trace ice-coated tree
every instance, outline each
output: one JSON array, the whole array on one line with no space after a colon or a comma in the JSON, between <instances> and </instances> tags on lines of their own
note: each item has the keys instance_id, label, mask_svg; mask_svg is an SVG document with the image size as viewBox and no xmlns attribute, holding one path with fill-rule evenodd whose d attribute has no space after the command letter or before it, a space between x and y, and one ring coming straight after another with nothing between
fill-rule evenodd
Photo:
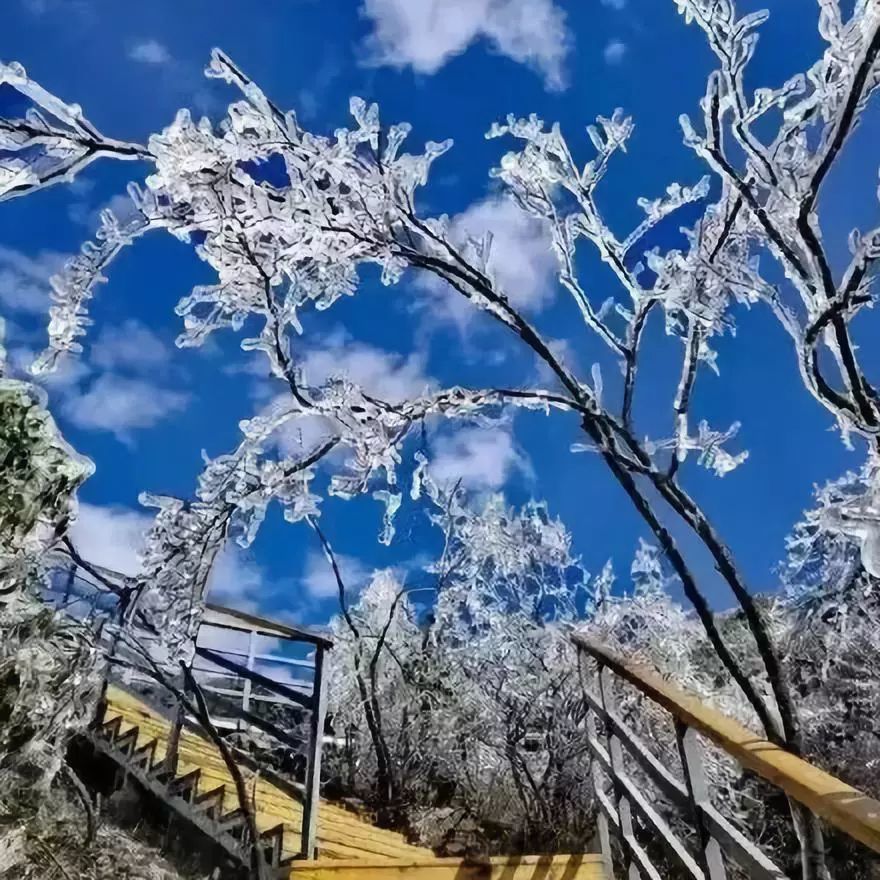
<instances>
[{"instance_id":1,"label":"ice-coated tree","mask_svg":"<svg viewBox=\"0 0 880 880\"><path fill-rule=\"evenodd\" d=\"M7 817L0 838L4 866L13 872L25 857L26 824L58 796L49 790L59 777L74 788L88 814L88 839L94 834L94 813L82 783L66 759L70 738L91 723L99 697L103 663L91 632L44 604L39 597L49 573L48 556L58 545L76 508L76 489L93 471L92 463L76 453L63 437L47 409L46 392L34 384L7 376L2 323L0 318L0 553L0 771L0 785Z\"/></svg>"},{"instance_id":2,"label":"ice-coated tree","mask_svg":"<svg viewBox=\"0 0 880 880\"><path fill-rule=\"evenodd\" d=\"M44 391L35 385L6 376L5 352L2 346L3 323L0 317L0 460L3 464L0 473L0 603L39 582L44 556L56 543L76 509L75 490L92 473L92 463L76 453L64 440L47 409L47 397Z\"/></svg>"},{"instance_id":3,"label":"ice-coated tree","mask_svg":"<svg viewBox=\"0 0 880 880\"><path fill-rule=\"evenodd\" d=\"M207 464L194 502L153 498L160 511L148 551L149 572L139 602L161 616L163 631L183 634L196 615L207 566L221 539L251 540L270 501L280 502L291 522L318 514L318 499L309 488L317 465L328 451L342 449L344 464L333 476L330 491L341 498L371 491L386 507L383 541L393 536L393 515L403 499L396 472L408 437L425 418L488 418L506 407L527 407L574 416L582 434L574 448L597 453L631 501L693 606L715 652L771 739L799 752L803 739L792 694L770 628L723 538L683 483L688 455L722 476L741 464L746 454L727 451L738 425L711 426L692 413L694 383L702 370L721 368L711 345L734 324L738 303L769 308L789 335L805 388L832 414L845 442L865 445L870 482L857 505L836 520L840 533L858 535L863 559L876 557L876 457L880 399L861 367L851 328L873 299L871 287L880 253L880 227L850 235L851 262L836 276L820 233L817 209L820 193L880 82L880 4L875 0L819 0L818 27L826 48L810 68L781 84L747 90L744 80L766 12L738 15L732 0L675 0L685 20L701 28L716 59L696 121L682 116L684 140L719 183L712 197L709 177L641 202L646 217L633 231L612 231L599 209L596 192L632 133L633 121L618 110L588 129L596 157L578 166L561 129L531 117L494 125L488 135L516 141L493 173L511 199L549 228L562 287L570 294L584 322L620 364L620 381L608 370L578 375L488 267L492 239L459 241L445 217L424 216L417 197L434 161L452 145L430 142L420 154L401 153L408 125L381 126L377 106L352 99L353 126L327 136L304 130L293 112L283 112L222 52L214 51L207 73L241 90L219 127L183 112L144 146L107 139L79 111L35 85L18 64L0 68L0 81L20 90L35 106L24 118L0 121L0 194L13 198L67 178L98 156L143 160L152 166L144 185L129 188L136 211L123 221L106 212L97 236L55 281L48 353L37 363L38 371L79 350L94 289L118 251L148 232L162 229L191 244L217 274L216 283L195 288L177 307L185 325L178 344L197 346L220 328L240 329L250 317L263 322L260 335L241 344L263 354L287 395L245 425L238 449ZM405 272L429 273L510 332L511 343L530 350L552 381L547 388L449 388L399 403L380 400L343 378L310 388L299 367L299 315L357 293L359 270L377 263L387 284L394 286ZM681 340L680 377L669 404L669 435L642 439L636 402L650 312L664 315L666 332ZM711 558L742 611L763 669L755 674L726 642L672 525L685 530ZM645 233L678 208L694 201L706 205L682 250L646 250ZM576 253L594 247L619 282L619 293L600 305L576 269ZM293 420L318 417L327 435L300 456L279 456L273 434ZM819 844L805 841L805 873L822 872ZM284 172L265 174L267 162Z\"/></svg>"},{"instance_id":4,"label":"ice-coated tree","mask_svg":"<svg viewBox=\"0 0 880 880\"><path fill-rule=\"evenodd\" d=\"M427 585L407 586L393 572L379 572L351 606L340 587L341 613L334 622L335 642L331 694L334 729L345 741L337 771L350 790L363 793L379 806L393 806L398 822L404 820L437 846L486 844L529 851L576 846L592 833L595 813L576 662L568 635L589 609L594 589L572 554L568 531L538 503L512 510L496 495L476 509L466 504L461 490L445 492L426 478L433 520L443 536L443 551L427 568Z\"/></svg>"},{"instance_id":5,"label":"ice-coated tree","mask_svg":"<svg viewBox=\"0 0 880 880\"><path fill-rule=\"evenodd\" d=\"M780 643L793 659L792 685L797 691L802 712L810 721L804 744L811 758L840 777L853 779L868 792L880 789L880 764L876 757L876 719L880 710L880 692L876 685L876 671L880 665L880 582L870 560L863 555L863 535L839 530L840 516L861 504L875 477L869 470L853 473L818 488L814 505L792 531L782 571L786 588L781 602L785 610L779 630ZM851 857L856 865L862 857L856 852ZM836 842L845 851L846 841Z\"/></svg>"}]
</instances>

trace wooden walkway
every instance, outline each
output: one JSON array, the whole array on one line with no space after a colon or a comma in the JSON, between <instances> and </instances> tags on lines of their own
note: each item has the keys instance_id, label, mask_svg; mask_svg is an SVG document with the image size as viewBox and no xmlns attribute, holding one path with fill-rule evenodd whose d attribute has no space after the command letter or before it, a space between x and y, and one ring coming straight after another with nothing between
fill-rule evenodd
<instances>
[{"instance_id":1,"label":"wooden walkway","mask_svg":"<svg viewBox=\"0 0 880 880\"><path fill-rule=\"evenodd\" d=\"M700 697L685 692L655 671L609 651L605 646L577 634L571 638L582 660L589 658L595 669L590 685L589 676L582 677L583 693L589 710L586 722L589 748L593 757L593 779L600 806L599 835L609 873L611 864L610 831L614 831L622 846L627 878L662 880L662 874L649 856L647 841L660 845L692 880L728 880L727 866L736 865L746 876L758 880L788 880L787 876L749 835L749 830L732 823L713 803L703 760L704 738L739 763L865 847L861 855L865 863L880 866L880 802L791 753L706 705ZM631 698L636 691L667 711L674 723L682 777L652 752L617 710L618 696L629 688ZM652 787L697 831L698 847L685 843L655 807ZM634 782L641 777L650 780L650 786Z\"/></svg>"},{"instance_id":2,"label":"wooden walkway","mask_svg":"<svg viewBox=\"0 0 880 880\"><path fill-rule=\"evenodd\" d=\"M276 877L306 880L383 880L397 877L424 880L599 880L605 876L600 855L514 857L473 862L436 858L431 850L409 844L400 833L377 828L353 812L323 800L319 805L316 861L298 860L303 812L301 798L293 786L276 783L242 766L258 830L267 847L275 847ZM244 827L234 782L217 747L196 732L185 727L180 733L176 773L162 777L162 768L172 730L172 721L131 693L111 683L107 691L105 712L95 740L110 757L124 758L126 769L155 791L158 785L185 804L203 830L209 833L213 827L221 837ZM230 841L221 840L221 845L234 846Z\"/></svg>"},{"instance_id":3,"label":"wooden walkway","mask_svg":"<svg viewBox=\"0 0 880 880\"><path fill-rule=\"evenodd\" d=\"M436 857L429 849L412 845L399 833L374 827L365 817L325 800L318 802L315 859L302 859L303 793L292 783L265 771L251 770L240 761L258 833L274 877L285 880L612 880L611 831L623 848L622 876L634 880L662 880L663 875L649 856L648 841L661 845L692 880L727 880L726 865L736 865L753 880L789 880L785 871L771 861L755 842L712 804L695 734L706 737L753 772L777 786L874 852L880 851L880 803L774 745L708 707L652 671L634 665L599 646L575 636L577 648L598 663L597 691L585 686L584 697L590 710L586 730L601 813L598 828L602 854L506 857L471 861ZM242 845L245 823L232 777L218 749L197 730L185 726L179 734L176 769L171 773L166 762L175 723L163 712L122 687L111 684L107 688L105 713L92 738L95 745L239 863L246 862L248 849ZM619 716L614 705L612 674L667 710L675 718L683 781L658 759ZM656 788L699 832L703 845L692 850L657 811L653 795L635 780L633 764L638 764Z\"/></svg>"}]
</instances>

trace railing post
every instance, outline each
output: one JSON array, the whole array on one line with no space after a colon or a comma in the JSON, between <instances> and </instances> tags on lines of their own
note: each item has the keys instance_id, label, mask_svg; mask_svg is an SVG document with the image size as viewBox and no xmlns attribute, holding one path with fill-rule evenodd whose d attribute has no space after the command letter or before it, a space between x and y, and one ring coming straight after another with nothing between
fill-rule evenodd
<instances>
[{"instance_id":1,"label":"railing post","mask_svg":"<svg viewBox=\"0 0 880 880\"><path fill-rule=\"evenodd\" d=\"M326 707L326 681L324 673L325 649L321 643L315 646L315 662L312 699L309 721L309 733L304 806L301 834L301 857L309 860L314 859L317 833L317 825L320 794L321 760Z\"/></svg>"},{"instance_id":2,"label":"railing post","mask_svg":"<svg viewBox=\"0 0 880 880\"><path fill-rule=\"evenodd\" d=\"M707 880L726 880L726 872L720 844L708 830L703 816L702 807L711 805L703 763L702 750L695 730L677 718L675 722L677 742L695 826L700 840L700 859Z\"/></svg>"},{"instance_id":3,"label":"railing post","mask_svg":"<svg viewBox=\"0 0 880 880\"><path fill-rule=\"evenodd\" d=\"M608 820L601 805L597 811L597 827L600 851L605 869L604 876L609 880L615 880ZM591 760L591 777L594 790L598 794L602 784L600 768L594 756ZM594 740L596 739L596 725L595 716L591 708L586 706L586 728L588 737Z\"/></svg>"},{"instance_id":4,"label":"railing post","mask_svg":"<svg viewBox=\"0 0 880 880\"><path fill-rule=\"evenodd\" d=\"M633 860L630 848L631 843L637 843L632 818L632 809L629 799L619 781L618 775L623 769L623 750L620 740L611 727L606 724L606 732L611 768L611 774L619 820L620 832L622 838L627 880L640 880L641 875L637 866ZM610 671L599 662L597 675L602 708L606 715L616 709L611 688L612 683Z\"/></svg>"},{"instance_id":5,"label":"railing post","mask_svg":"<svg viewBox=\"0 0 880 880\"><path fill-rule=\"evenodd\" d=\"M254 629L249 632L246 667L248 671L253 672L255 663L257 633ZM244 712L250 711L250 701L252 690L252 683L249 678L244 679L241 707ZM246 722L239 718L238 728L246 727Z\"/></svg>"},{"instance_id":6,"label":"railing post","mask_svg":"<svg viewBox=\"0 0 880 880\"><path fill-rule=\"evenodd\" d=\"M69 601L73 586L75 575L75 570L72 566L68 570L62 602L62 609L65 609Z\"/></svg>"},{"instance_id":7,"label":"railing post","mask_svg":"<svg viewBox=\"0 0 880 880\"><path fill-rule=\"evenodd\" d=\"M163 769L172 779L176 776L178 767L179 749L181 733L185 722L186 712L183 702L179 701L177 707L175 717L170 731L165 755L163 761ZM183 686L185 694L186 692L186 681Z\"/></svg>"}]
</instances>

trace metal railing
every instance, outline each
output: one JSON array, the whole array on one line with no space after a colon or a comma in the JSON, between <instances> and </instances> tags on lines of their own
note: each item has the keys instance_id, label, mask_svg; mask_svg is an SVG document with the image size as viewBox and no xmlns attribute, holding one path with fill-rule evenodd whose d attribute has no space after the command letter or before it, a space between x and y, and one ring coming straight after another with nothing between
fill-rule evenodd
<instances>
[{"instance_id":1,"label":"metal railing","mask_svg":"<svg viewBox=\"0 0 880 880\"><path fill-rule=\"evenodd\" d=\"M116 617L119 597L91 578L80 573L75 566L63 567L59 566L51 571L47 582L41 590L40 597L46 604L87 625L92 624L98 625L103 621L111 620Z\"/></svg>"},{"instance_id":2,"label":"metal railing","mask_svg":"<svg viewBox=\"0 0 880 880\"><path fill-rule=\"evenodd\" d=\"M645 848L648 839L659 844L687 875L698 880L725 880L729 863L756 880L787 880L787 876L750 838L712 805L699 736L705 737L738 762L857 841L880 854L880 803L787 751L767 741L683 691L652 671L628 662L602 645L577 634L571 638L581 660L586 655L596 663L594 687L585 682L583 689L588 710L586 725L587 741L593 760L593 780L599 805L598 835L608 877L614 877L610 840L612 828L621 844L626 880L661 880L662 875ZM680 781L620 716L615 700L615 678L627 682L673 716L682 776ZM697 840L692 851L659 812L654 801L629 769L635 766L684 819ZM602 775L611 781L607 791ZM645 828L640 840L638 822Z\"/></svg>"},{"instance_id":3,"label":"metal railing","mask_svg":"<svg viewBox=\"0 0 880 880\"><path fill-rule=\"evenodd\" d=\"M325 659L332 642L322 634L207 603L200 624L191 671L198 688L213 705L209 705L209 722L219 731L258 729L288 750L304 757L303 784L289 786L298 792L303 804L300 857L311 860L315 855L326 700ZM160 637L139 628L136 649L125 638L119 639L120 626L118 597L91 578L82 576L75 568L55 570L43 595L45 602L94 629L110 660L109 677L152 703L155 709L173 718L165 760L167 768L175 771L182 727L200 728L199 719L188 713L144 666L144 658ZM192 700L182 675L166 676L180 692ZM161 707L148 697L154 688L166 699Z\"/></svg>"}]
</instances>

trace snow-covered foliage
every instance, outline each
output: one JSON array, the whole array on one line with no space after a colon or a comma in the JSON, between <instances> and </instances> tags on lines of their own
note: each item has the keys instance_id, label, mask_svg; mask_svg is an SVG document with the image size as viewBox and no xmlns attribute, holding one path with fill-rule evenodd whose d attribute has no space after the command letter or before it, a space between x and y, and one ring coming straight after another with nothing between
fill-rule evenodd
<instances>
[{"instance_id":1,"label":"snow-covered foliage","mask_svg":"<svg viewBox=\"0 0 880 880\"><path fill-rule=\"evenodd\" d=\"M858 473L850 472L816 490L816 505L807 513L788 540L788 559L784 575L786 580L802 588L822 587L833 590L848 581L862 569L874 578L880 577L880 463L873 455Z\"/></svg>"},{"instance_id":2,"label":"snow-covered foliage","mask_svg":"<svg viewBox=\"0 0 880 880\"><path fill-rule=\"evenodd\" d=\"M872 303L880 230L856 230L850 238L851 262L837 279L819 231L817 205L821 189L880 80L880 8L875 0L820 0L817 26L827 48L811 67L782 84L746 92L746 75L766 12L738 15L732 0L675 0L680 13L703 31L718 64L709 77L699 122L681 117L685 143L712 173L638 201L646 216L631 230L613 231L599 209L598 188L627 148L635 123L619 109L587 129L595 154L582 168L560 127L531 116L494 125L488 135L516 142L493 172L510 199L550 230L560 284L620 370L577 375L491 270L491 236L457 245L446 217L421 216L417 198L433 164L452 144L428 143L420 153L401 152L408 125L382 126L377 107L352 98L353 124L329 136L304 130L293 112L282 112L224 53L215 50L207 73L242 92L219 127L183 111L144 147L106 140L84 121L81 111L38 88L16 64L2 68L2 79L43 110L2 123L2 185L8 195L21 194L71 174L95 155L139 158L151 166L145 182L130 188L136 218L123 224L106 214L98 235L55 281L48 353L36 366L50 370L58 356L75 354L88 325L88 300L116 252L145 232L162 229L189 243L216 274L216 282L198 287L179 303L183 346L198 346L219 329L257 324L261 331L241 345L264 356L284 392L268 411L243 424L244 439L236 453L208 462L194 503L163 499L146 554L149 588L138 606L178 643L197 616L205 566L228 535L251 541L270 501L279 501L290 520L314 519L321 509L311 481L319 461L335 451L329 493L345 498L369 492L386 507L381 540L392 540L395 512L404 500L397 477L406 439L426 418L483 418L511 405L573 413L582 431L574 448L598 452L657 542L660 556L640 553L640 573L656 584L665 564L693 607L715 655L772 738L799 750L804 739L775 638L773 617L752 597L729 548L682 482L694 460L723 477L744 464L747 453L731 449L739 424L713 425L691 414L699 372L722 369L714 340L735 329L738 306L765 306L776 316L792 340L804 386L834 417L845 442L875 445L880 428L880 397L861 368L850 326ZM448 388L392 403L369 394L347 378L308 386L299 361L303 313L330 309L341 297L357 295L360 270L379 265L384 283L396 286L406 272L428 273L494 319L538 360L550 388ZM544 618L543 631L555 631L577 605L559 584L528 575L536 559L506 552L502 592L470 548L464 552L477 586L456 599L453 570L438 597L436 632L485 614L485 632L474 622L468 649L503 662L492 627L515 606L525 639L533 637L525 622ZM634 401L650 312L663 317L664 332L681 341L680 373L670 401L668 429L642 439ZM876 463L869 459L858 490L827 501L816 515L820 531L836 533L840 548L855 544L869 576L877 569ZM715 620L689 560L706 552L741 607L743 631L754 641L751 651ZM598 304L577 269L578 246L593 247L618 280L618 294ZM687 205L703 208L680 249L648 249L648 233ZM305 417L324 427L317 446L288 457L272 440L277 431ZM548 525L537 542L552 569L565 568L567 547L555 543ZM386 582L380 591L389 627L407 607ZM362 679L376 667L350 619ZM485 515L503 533L510 516L500 508ZM537 507L520 517L526 532L542 520ZM812 540L809 524L802 529L803 554Z\"/></svg>"},{"instance_id":3,"label":"snow-covered foliage","mask_svg":"<svg viewBox=\"0 0 880 880\"><path fill-rule=\"evenodd\" d=\"M75 508L73 492L92 471L92 464L74 452L61 436L46 406L46 394L35 386L17 380L0 378L0 459L3 463L0 479L0 595L11 593L36 576L42 557L64 529Z\"/></svg>"},{"instance_id":4,"label":"snow-covered foliage","mask_svg":"<svg viewBox=\"0 0 880 880\"><path fill-rule=\"evenodd\" d=\"M3 634L0 657L0 752L4 756L0 768L0 791L23 790L23 785L32 785L46 791L63 764L67 745L72 734L85 729L92 721L102 682L100 656L87 630L74 622L68 621L30 595L19 593L0 604L0 630ZM19 780L16 786L9 777Z\"/></svg>"},{"instance_id":5,"label":"snow-covered foliage","mask_svg":"<svg viewBox=\"0 0 880 880\"><path fill-rule=\"evenodd\" d=\"M591 831L596 806L586 736L583 687L600 692L588 661L579 665L568 638L573 629L657 670L729 716L755 727L754 709L725 674L699 622L672 597L681 589L657 547L643 543L635 554L628 577L617 584L610 566L588 579L570 552L568 531L537 505L511 510L498 498L490 498L479 511L468 510L427 482L435 523L445 537L439 558L426 567L436 602L389 571L377 572L363 593L335 621L330 697L332 723L339 745L326 756L334 790L360 798L419 837L449 853L577 847ZM876 686L878 596L873 578L863 571L833 595L807 579L776 599L762 599L773 634L787 657L805 728L805 750L810 759L870 793L880 792L873 719L880 708ZM786 870L796 874L798 851L771 789L723 753L705 744L704 760L715 802L744 829L761 829L761 848ZM670 715L632 688L615 680L611 686L620 714L673 773L680 761ZM766 692L769 686L749 648L750 634L740 613L718 617L724 636ZM830 833L826 852L833 876L867 877L858 852L843 835ZM688 822L631 762L628 767L644 794L685 839L694 832ZM838 565L837 551L814 541L814 565ZM793 579L802 568L796 540L784 568ZM376 786L382 762L395 776L391 787ZM816 520L811 510L795 536ZM549 584L546 596L534 588Z\"/></svg>"},{"instance_id":6,"label":"snow-covered foliage","mask_svg":"<svg viewBox=\"0 0 880 880\"><path fill-rule=\"evenodd\" d=\"M93 471L92 463L75 452L62 436L47 408L47 397L44 391L33 384L6 377L6 362L3 347L3 321L0 317L0 460L3 464L0 474L0 601L39 581L43 557L64 531L76 511L75 490Z\"/></svg>"},{"instance_id":7,"label":"snow-covered foliage","mask_svg":"<svg viewBox=\"0 0 880 880\"><path fill-rule=\"evenodd\" d=\"M75 490L93 472L91 462L75 453L62 437L46 407L46 393L32 384L4 377L5 357L0 349L0 514L0 806L7 818L0 845L0 874L8 867L25 877L17 858L25 859L27 834L16 820L42 808L50 799L49 790L61 771L68 780L74 776L65 759L70 738L93 721L102 681L103 664L90 631L47 606L38 598L46 577L48 555L58 544L76 510ZM15 853L5 852L14 843Z\"/></svg>"},{"instance_id":8,"label":"snow-covered foliage","mask_svg":"<svg viewBox=\"0 0 880 880\"><path fill-rule=\"evenodd\" d=\"M576 841L592 824L592 798L582 729L583 707L578 694L576 664L567 636L588 605L587 579L570 550L570 535L540 504L510 510L499 497L490 498L478 513L464 507L458 492L447 495L431 486L435 522L444 534L444 552L428 569L431 589L406 587L392 572L378 572L355 604L336 620L330 695L334 729L345 738L345 746L332 764L342 784L375 802L391 794L396 800L391 813L420 830L424 838L451 851L472 846L482 849L489 828L496 847L533 848ZM377 763L384 760L395 778L385 790L377 786ZM385 754L377 755L376 719Z\"/></svg>"}]
</instances>

